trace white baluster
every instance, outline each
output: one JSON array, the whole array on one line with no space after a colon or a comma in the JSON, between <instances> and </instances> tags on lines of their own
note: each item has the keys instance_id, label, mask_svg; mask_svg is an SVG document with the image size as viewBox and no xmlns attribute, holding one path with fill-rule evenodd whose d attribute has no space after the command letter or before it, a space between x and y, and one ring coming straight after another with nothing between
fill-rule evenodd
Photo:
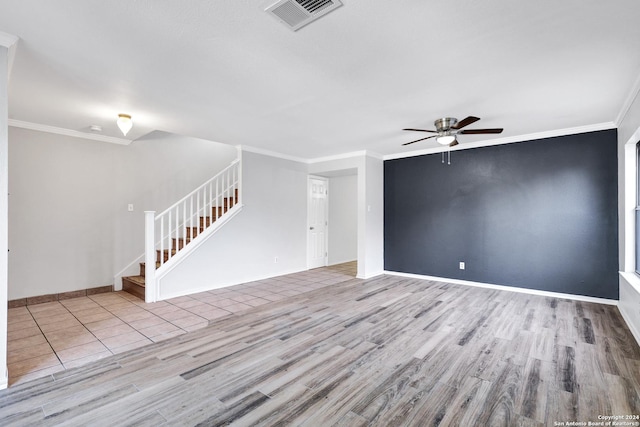
<instances>
[{"instance_id":1,"label":"white baluster","mask_svg":"<svg viewBox=\"0 0 640 427\"><path fill-rule=\"evenodd\" d=\"M167 248L168 248L167 255L167 262L171 257L171 227L173 216L173 211L169 209L168 218L167 232L168 236L167 237L168 241ZM161 252L161 259L164 260L164 252Z\"/></svg>"},{"instance_id":2,"label":"white baluster","mask_svg":"<svg viewBox=\"0 0 640 427\"><path fill-rule=\"evenodd\" d=\"M223 215L224 213L224 209L225 203L228 207L228 198L227 200L228 194L228 169L223 175L223 182L222 180L223 186Z\"/></svg>"},{"instance_id":3,"label":"white baluster","mask_svg":"<svg viewBox=\"0 0 640 427\"><path fill-rule=\"evenodd\" d=\"M237 184L238 192L238 202L242 204L242 196L243 198L242 191L242 152L241 148L238 148L238 158L239 160L235 167L237 167L238 171L238 186Z\"/></svg>"},{"instance_id":4,"label":"white baluster","mask_svg":"<svg viewBox=\"0 0 640 427\"><path fill-rule=\"evenodd\" d=\"M191 197L189 198L190 210L190 238L193 239L194 237L194 217L193 208L194 210L193 201L193 197Z\"/></svg>"},{"instance_id":5,"label":"white baluster","mask_svg":"<svg viewBox=\"0 0 640 427\"><path fill-rule=\"evenodd\" d=\"M171 242L172 242L171 248L173 249L173 238L177 239L176 240L176 244L175 249L177 253L179 246L178 239L179 223L180 219L179 210L179 206L180 205L176 206L176 210L175 227L172 233L172 238Z\"/></svg>"},{"instance_id":6,"label":"white baluster","mask_svg":"<svg viewBox=\"0 0 640 427\"><path fill-rule=\"evenodd\" d=\"M186 202L185 200L182 204L183 210L182 229L182 234L183 244L185 247L187 243L186 236L187 219L186 210Z\"/></svg>"},{"instance_id":7,"label":"white baluster","mask_svg":"<svg viewBox=\"0 0 640 427\"><path fill-rule=\"evenodd\" d=\"M210 218L210 224L213 224L214 220L213 205L213 183L209 183L208 186L208 200L209 202L208 215Z\"/></svg>"},{"instance_id":8,"label":"white baluster","mask_svg":"<svg viewBox=\"0 0 640 427\"><path fill-rule=\"evenodd\" d=\"M235 165L232 171L232 181L231 190L233 203L235 206L236 201L235 198L235 194L236 178L236 170Z\"/></svg>"},{"instance_id":9,"label":"white baluster","mask_svg":"<svg viewBox=\"0 0 640 427\"><path fill-rule=\"evenodd\" d=\"M164 246L164 217L163 215L160 219L160 259L159 261L161 266L163 264L164 260L163 254ZM154 260L154 264L155 266L155 262Z\"/></svg>"},{"instance_id":10,"label":"white baluster","mask_svg":"<svg viewBox=\"0 0 640 427\"><path fill-rule=\"evenodd\" d=\"M230 206L230 200L228 199L232 198L232 191L231 193L233 174L233 169L229 169L228 173L227 184L227 195L229 204Z\"/></svg>"},{"instance_id":11,"label":"white baluster","mask_svg":"<svg viewBox=\"0 0 640 427\"><path fill-rule=\"evenodd\" d=\"M218 177L215 181L216 189L216 194L215 198L216 202L216 212L215 214L217 220L219 216L219 206L220 202L219 195L219 179Z\"/></svg>"},{"instance_id":12,"label":"white baluster","mask_svg":"<svg viewBox=\"0 0 640 427\"><path fill-rule=\"evenodd\" d=\"M202 226L202 224L200 222L200 193L198 190L197 194L196 205L197 217L197 221L199 229L198 228L198 233L200 233L200 229Z\"/></svg>"},{"instance_id":13,"label":"white baluster","mask_svg":"<svg viewBox=\"0 0 640 427\"><path fill-rule=\"evenodd\" d=\"M210 202L208 200L207 195L206 186L202 189L203 195L202 194L203 200L203 215L204 219L205 227L208 227L207 223L207 219L208 221L210 215L207 211L207 206L208 206Z\"/></svg>"},{"instance_id":14,"label":"white baluster","mask_svg":"<svg viewBox=\"0 0 640 427\"><path fill-rule=\"evenodd\" d=\"M206 202L205 194L200 189L199 193L199 197L201 201L201 203L199 211L199 216L203 219L199 220L201 221L201 226L206 229L206 218L204 210L205 210Z\"/></svg>"}]
</instances>

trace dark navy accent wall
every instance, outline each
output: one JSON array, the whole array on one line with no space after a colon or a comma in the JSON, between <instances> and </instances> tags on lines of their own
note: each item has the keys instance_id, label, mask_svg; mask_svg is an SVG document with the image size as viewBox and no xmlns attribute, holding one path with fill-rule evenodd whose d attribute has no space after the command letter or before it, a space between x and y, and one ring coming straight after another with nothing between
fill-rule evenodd
<instances>
[{"instance_id":1,"label":"dark navy accent wall","mask_svg":"<svg viewBox=\"0 0 640 427\"><path fill-rule=\"evenodd\" d=\"M451 165L441 163L441 153L386 161L384 165L384 236L385 270L612 299L618 299L617 130L602 131L510 144L451 152ZM460 261L466 262L466 270L459 270Z\"/></svg>"}]
</instances>

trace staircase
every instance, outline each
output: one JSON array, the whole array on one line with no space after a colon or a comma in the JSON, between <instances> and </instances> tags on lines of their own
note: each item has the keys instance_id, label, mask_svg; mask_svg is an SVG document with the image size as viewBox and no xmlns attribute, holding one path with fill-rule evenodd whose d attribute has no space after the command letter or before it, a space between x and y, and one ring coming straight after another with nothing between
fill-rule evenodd
<instances>
[{"instance_id":1,"label":"staircase","mask_svg":"<svg viewBox=\"0 0 640 427\"><path fill-rule=\"evenodd\" d=\"M186 237L171 237L172 245L171 249L156 250L156 269L165 263L188 245L192 239L202 233L209 227L218 220L222 218L227 211L238 203L238 190L235 189L233 197L227 197L223 198L223 205L218 207L212 207L212 216L199 216L199 226L186 228ZM145 298L145 262L140 262L140 274L135 276L127 276L122 278L123 290L132 294L144 300Z\"/></svg>"},{"instance_id":2,"label":"staircase","mask_svg":"<svg viewBox=\"0 0 640 427\"><path fill-rule=\"evenodd\" d=\"M151 248L145 250L146 260L153 259L153 252L149 255L147 251L155 249L155 271L151 277L155 278L160 271L179 261L183 252L189 252L190 247L199 245L189 245L195 240L204 238L226 221L230 211L240 203L240 178L241 170L237 159L227 168L172 206L157 216L152 212L145 212L152 215L145 220L152 222L146 224L147 230L151 227L153 236L158 230L159 240L153 239ZM139 275L122 277L123 290L149 302L146 286L148 277L145 262L139 262ZM157 299L154 293L152 300Z\"/></svg>"}]
</instances>

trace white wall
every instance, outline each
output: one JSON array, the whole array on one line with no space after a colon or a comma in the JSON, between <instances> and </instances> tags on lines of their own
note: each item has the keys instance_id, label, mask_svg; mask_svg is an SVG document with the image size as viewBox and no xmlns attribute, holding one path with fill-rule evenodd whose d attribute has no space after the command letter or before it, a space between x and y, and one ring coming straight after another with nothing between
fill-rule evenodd
<instances>
[{"instance_id":1,"label":"white wall","mask_svg":"<svg viewBox=\"0 0 640 427\"><path fill-rule=\"evenodd\" d=\"M303 163L243 151L243 210L161 280L159 298L164 299L179 295L227 286L299 271L306 270L306 219L307 165ZM277 256L278 262L273 262Z\"/></svg>"},{"instance_id":2,"label":"white wall","mask_svg":"<svg viewBox=\"0 0 640 427\"><path fill-rule=\"evenodd\" d=\"M0 320L0 389L5 389L8 385L7 356L7 314L8 287L7 283L8 259L7 255L8 243L7 225L8 213L8 119L8 49L0 45Z\"/></svg>"},{"instance_id":3,"label":"white wall","mask_svg":"<svg viewBox=\"0 0 640 427\"><path fill-rule=\"evenodd\" d=\"M636 91L634 99L618 127L619 186L619 237L620 259L620 292L619 309L636 338L640 343L640 279L635 273L635 225L634 221L636 197L636 156L635 145L640 139L640 97Z\"/></svg>"},{"instance_id":4,"label":"white wall","mask_svg":"<svg viewBox=\"0 0 640 427\"><path fill-rule=\"evenodd\" d=\"M64 292L114 284L113 275L143 253L144 209L162 210L213 175L236 156L235 147L161 133L154 133L127 146L123 146L16 128L9 128L9 246L9 299ZM134 212L127 212L128 203L134 204Z\"/></svg>"},{"instance_id":5,"label":"white wall","mask_svg":"<svg viewBox=\"0 0 640 427\"><path fill-rule=\"evenodd\" d=\"M159 132L152 133L135 141L124 149L116 159L113 172L116 191L114 211L114 227L112 233L114 237L113 253L115 273L119 272L144 253L144 210L153 210L160 213L230 164L238 156L236 147L204 140ZM139 274L138 261L128 268L128 274ZM127 204L134 204L134 212L127 211ZM116 281L117 286L122 284Z\"/></svg>"},{"instance_id":6,"label":"white wall","mask_svg":"<svg viewBox=\"0 0 640 427\"><path fill-rule=\"evenodd\" d=\"M349 175L345 176L329 177L329 212L328 216L329 228L329 239L328 250L329 256L328 263L330 265L357 260L357 219L358 184L357 175Z\"/></svg>"},{"instance_id":7,"label":"white wall","mask_svg":"<svg viewBox=\"0 0 640 427\"><path fill-rule=\"evenodd\" d=\"M384 167L382 159L367 156L365 166L365 180L366 202L366 232L365 230L367 252L366 256L365 277L371 277L384 273Z\"/></svg>"},{"instance_id":8,"label":"white wall","mask_svg":"<svg viewBox=\"0 0 640 427\"><path fill-rule=\"evenodd\" d=\"M115 196L113 166L118 151L125 147L11 127L9 131L9 265L9 300L107 285L112 283L113 257L113 219L115 212Z\"/></svg>"},{"instance_id":9,"label":"white wall","mask_svg":"<svg viewBox=\"0 0 640 427\"><path fill-rule=\"evenodd\" d=\"M357 175L358 189L357 215L358 219L357 250L358 271L356 275L360 278L369 278L383 273L383 219L384 175L383 160L363 153L355 155L312 163L308 169L311 174L330 176L333 172L355 169Z\"/></svg>"}]
</instances>

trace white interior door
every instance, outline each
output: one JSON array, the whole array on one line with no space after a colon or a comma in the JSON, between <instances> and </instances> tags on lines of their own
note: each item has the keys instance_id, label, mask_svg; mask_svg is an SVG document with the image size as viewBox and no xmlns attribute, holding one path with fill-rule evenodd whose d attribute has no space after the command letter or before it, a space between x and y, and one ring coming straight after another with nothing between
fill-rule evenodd
<instances>
[{"instance_id":1,"label":"white interior door","mask_svg":"<svg viewBox=\"0 0 640 427\"><path fill-rule=\"evenodd\" d=\"M316 177L309 177L308 182L308 269L327 266L328 252L328 180L324 178Z\"/></svg>"}]
</instances>

